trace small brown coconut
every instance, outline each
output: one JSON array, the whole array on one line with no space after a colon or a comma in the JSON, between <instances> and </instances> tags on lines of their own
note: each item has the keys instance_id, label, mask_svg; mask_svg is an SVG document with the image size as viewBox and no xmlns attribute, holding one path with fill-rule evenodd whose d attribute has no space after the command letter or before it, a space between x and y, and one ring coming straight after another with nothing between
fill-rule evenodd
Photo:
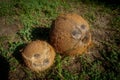
<instances>
[{"instance_id":1,"label":"small brown coconut","mask_svg":"<svg viewBox=\"0 0 120 80\"><path fill-rule=\"evenodd\" d=\"M52 65L54 61L55 56L55 52L51 45L50 46L47 42L43 41L37 40L35 41L34 41L28 44L23 51L22 54L25 64L32 70L36 72L40 72L45 70L49 68L51 65L52 67Z\"/></svg>"},{"instance_id":2,"label":"small brown coconut","mask_svg":"<svg viewBox=\"0 0 120 80\"><path fill-rule=\"evenodd\" d=\"M56 52L63 54L72 55L77 54L81 54L87 50L87 48L91 43L91 34L89 30L89 26L87 22L88 21L86 21L80 16L76 14L63 14L59 16L58 16L54 23L53 22L52 29L50 35L50 41L51 45L55 48Z\"/></svg>"}]
</instances>

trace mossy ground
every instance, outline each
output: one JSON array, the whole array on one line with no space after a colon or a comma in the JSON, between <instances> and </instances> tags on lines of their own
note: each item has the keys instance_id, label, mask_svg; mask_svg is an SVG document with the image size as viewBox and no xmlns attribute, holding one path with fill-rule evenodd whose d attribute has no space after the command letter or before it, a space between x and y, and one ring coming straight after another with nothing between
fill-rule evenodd
<instances>
[{"instance_id":1,"label":"mossy ground","mask_svg":"<svg viewBox=\"0 0 120 80\"><path fill-rule=\"evenodd\" d=\"M0 67L1 65L0 72L0 79L7 80L7 79L12 80L51 80L49 79L56 80L119 80L120 76L120 10L119 1L115 0L115 2L112 2L112 0L101 0L103 1L97 0L46 0L2 0L0 2ZM24 65L23 60L20 53L20 50L30 41L38 39L48 41L49 43L49 32L51 27L52 21L54 21L57 16L62 13L71 13L69 12L73 12L78 14L85 18L88 22L89 22L93 39L93 44L85 54L78 56L74 57L64 56L57 54L55 61L55 64L48 70L38 74L38 73L33 72L28 68Z\"/></svg>"}]
</instances>

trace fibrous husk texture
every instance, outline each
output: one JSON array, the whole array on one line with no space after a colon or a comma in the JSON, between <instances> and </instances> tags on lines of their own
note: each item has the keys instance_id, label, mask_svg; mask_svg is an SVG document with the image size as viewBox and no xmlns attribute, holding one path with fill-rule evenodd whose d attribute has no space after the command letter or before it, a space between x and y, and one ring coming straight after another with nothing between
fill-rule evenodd
<instances>
[{"instance_id":1,"label":"fibrous husk texture","mask_svg":"<svg viewBox=\"0 0 120 80\"><path fill-rule=\"evenodd\" d=\"M55 52L53 48L52 49L52 45L51 47L47 42L38 40L37 41L33 41L27 45L25 49L23 50L22 55L24 59L25 63L28 67L34 71L38 72L43 71L47 69L53 64L55 56Z\"/></svg>"},{"instance_id":2,"label":"fibrous husk texture","mask_svg":"<svg viewBox=\"0 0 120 80\"><path fill-rule=\"evenodd\" d=\"M86 51L88 46L90 45L91 41L91 34L89 30L89 26L87 22L88 21L86 21L80 16L76 14L63 14L59 16L58 16L56 20L54 22L52 26L51 34L50 35L50 41L52 46L53 44L53 46L58 53L70 55L79 54L81 54Z\"/></svg>"}]
</instances>

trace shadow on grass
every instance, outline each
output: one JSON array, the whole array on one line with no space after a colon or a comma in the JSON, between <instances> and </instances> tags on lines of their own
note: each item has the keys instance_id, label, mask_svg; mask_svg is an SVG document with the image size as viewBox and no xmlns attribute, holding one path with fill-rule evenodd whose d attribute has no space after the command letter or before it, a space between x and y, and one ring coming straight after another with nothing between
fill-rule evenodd
<instances>
[{"instance_id":1,"label":"shadow on grass","mask_svg":"<svg viewBox=\"0 0 120 80\"><path fill-rule=\"evenodd\" d=\"M8 80L9 74L9 72L10 66L8 62L4 57L0 55L0 79L3 80Z\"/></svg>"},{"instance_id":2,"label":"shadow on grass","mask_svg":"<svg viewBox=\"0 0 120 80\"><path fill-rule=\"evenodd\" d=\"M40 27L36 27L38 28L33 28L32 31L31 36L32 34L32 38L30 39L35 40L40 40L49 41L49 38L50 28Z\"/></svg>"},{"instance_id":3,"label":"shadow on grass","mask_svg":"<svg viewBox=\"0 0 120 80\"><path fill-rule=\"evenodd\" d=\"M20 44L22 45L17 46L13 54L13 55L16 59L16 61L17 59L19 63L22 64L24 63L22 56L21 52L22 54L22 51L26 45L27 44Z\"/></svg>"}]
</instances>

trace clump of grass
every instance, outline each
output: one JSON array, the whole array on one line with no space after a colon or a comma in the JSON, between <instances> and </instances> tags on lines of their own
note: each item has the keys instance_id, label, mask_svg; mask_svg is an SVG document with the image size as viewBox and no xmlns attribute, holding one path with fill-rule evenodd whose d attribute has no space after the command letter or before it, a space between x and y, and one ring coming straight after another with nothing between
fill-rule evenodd
<instances>
[{"instance_id":1,"label":"clump of grass","mask_svg":"<svg viewBox=\"0 0 120 80\"><path fill-rule=\"evenodd\" d=\"M120 20L120 15L116 15L112 20L111 23L111 27L117 29L120 33L120 22L119 24Z\"/></svg>"},{"instance_id":2,"label":"clump of grass","mask_svg":"<svg viewBox=\"0 0 120 80\"><path fill-rule=\"evenodd\" d=\"M102 56L103 56L105 60L113 64L110 65L114 65L112 66L118 68L119 61L120 59L119 58L120 54L120 50L118 46L114 44L112 45L106 42L105 44L104 42L105 47L105 51L103 50ZM106 53L110 54L108 55L104 53ZM116 69L117 72L117 70L120 71L119 69ZM107 56L107 57L106 58L106 56ZM114 67L114 69L115 69L115 68Z\"/></svg>"},{"instance_id":3,"label":"clump of grass","mask_svg":"<svg viewBox=\"0 0 120 80\"><path fill-rule=\"evenodd\" d=\"M18 14L19 12L19 17L21 22L24 26L24 28L18 32L18 33L22 39L26 41L30 41L31 39L32 33L31 35L32 31L31 33L33 27L37 26L42 27L50 27L53 19L55 19L55 18L58 14L60 11L59 12L59 7L63 6L64 3L60 0L56 0L58 1L54 0L50 1L44 0L46 1L42 0L38 0L34 1L32 0L28 1L24 0L20 0L22 1L17 1L16 4L17 6L15 7L19 10Z\"/></svg>"},{"instance_id":4,"label":"clump of grass","mask_svg":"<svg viewBox=\"0 0 120 80\"><path fill-rule=\"evenodd\" d=\"M0 4L0 18L2 16L6 16L15 14L14 11L14 7L13 3L9 2L10 1L6 2L8 1L1 1Z\"/></svg>"},{"instance_id":5,"label":"clump of grass","mask_svg":"<svg viewBox=\"0 0 120 80\"><path fill-rule=\"evenodd\" d=\"M24 27L23 29L18 32L18 34L22 40L27 42L31 40L31 27Z\"/></svg>"}]
</instances>

